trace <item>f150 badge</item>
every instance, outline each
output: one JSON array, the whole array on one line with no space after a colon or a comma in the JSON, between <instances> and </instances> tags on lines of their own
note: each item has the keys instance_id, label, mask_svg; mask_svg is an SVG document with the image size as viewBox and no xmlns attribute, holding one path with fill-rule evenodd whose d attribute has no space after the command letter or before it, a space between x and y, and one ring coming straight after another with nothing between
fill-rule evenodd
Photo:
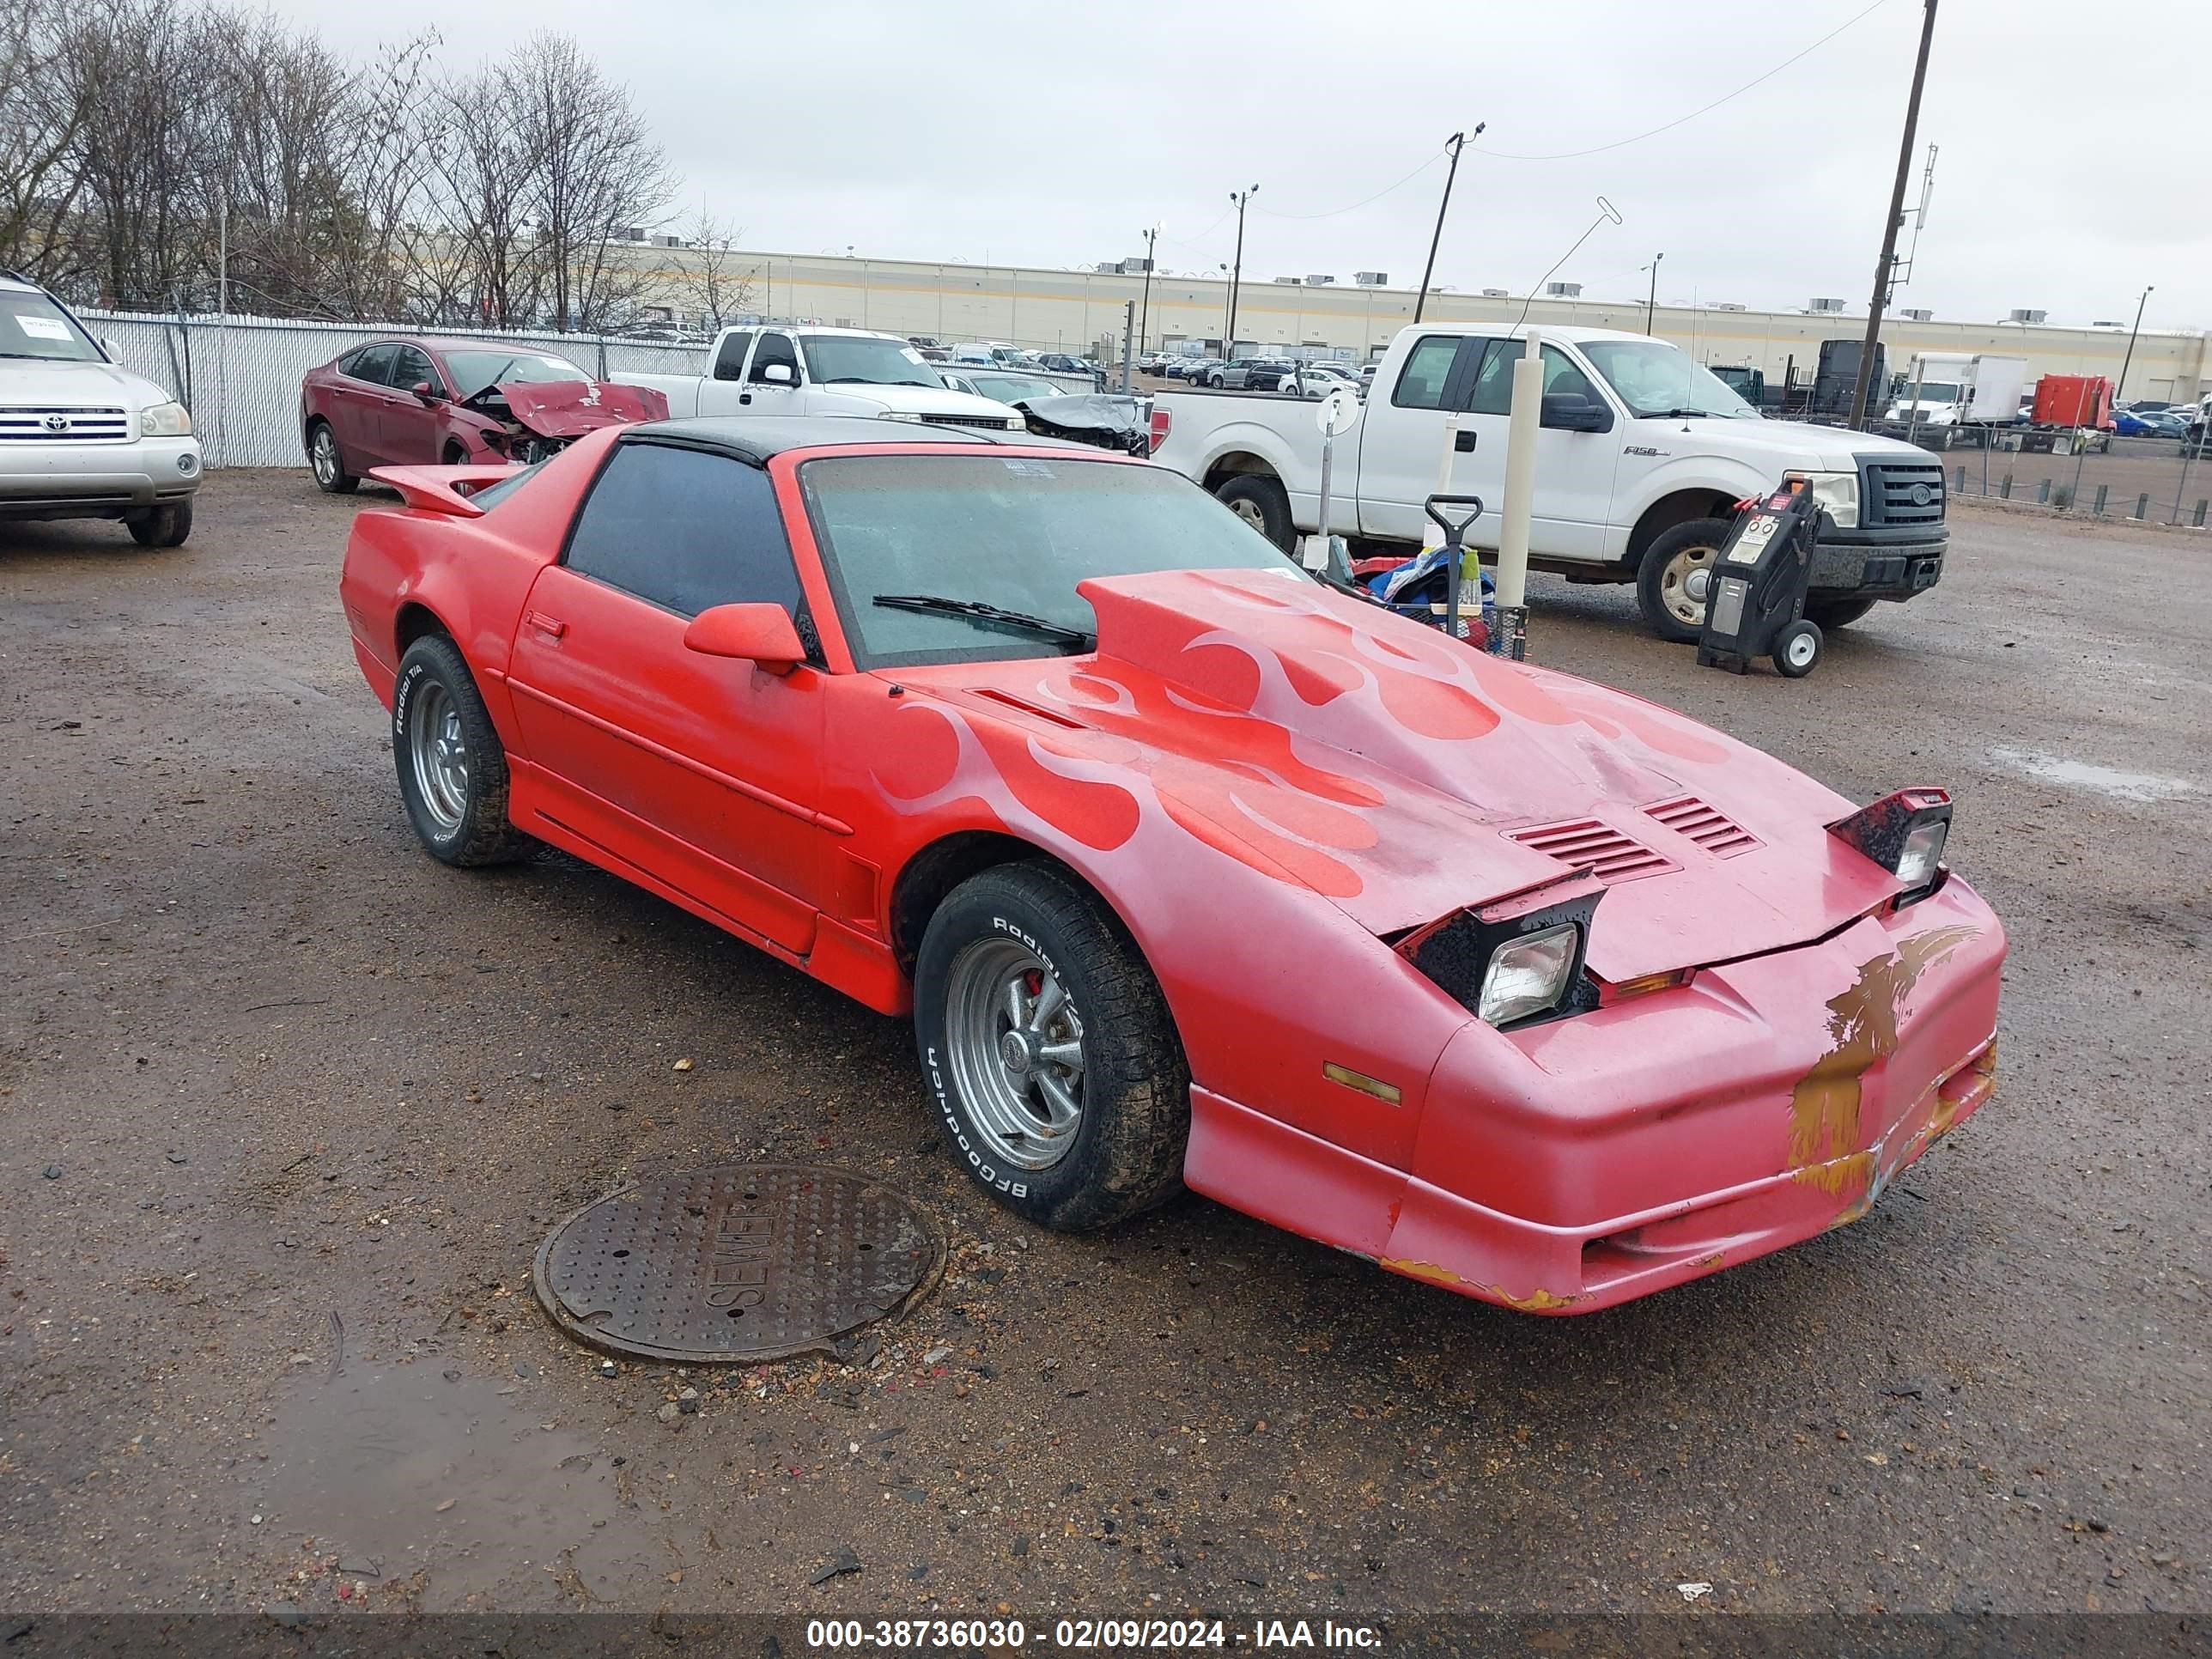
<instances>
[{"instance_id":1,"label":"f150 badge","mask_svg":"<svg viewBox=\"0 0 2212 1659\"><path fill-rule=\"evenodd\" d=\"M1628 455L1656 458L1667 453L1655 447L1632 445L1624 447L1624 453Z\"/></svg>"}]
</instances>

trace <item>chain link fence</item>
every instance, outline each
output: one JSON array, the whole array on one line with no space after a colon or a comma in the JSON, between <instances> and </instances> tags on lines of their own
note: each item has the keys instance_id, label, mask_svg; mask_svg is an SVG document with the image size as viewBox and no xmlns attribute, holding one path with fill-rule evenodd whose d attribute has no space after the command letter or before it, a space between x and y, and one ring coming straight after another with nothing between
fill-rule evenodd
<instances>
[{"instance_id":1,"label":"chain link fence","mask_svg":"<svg viewBox=\"0 0 2212 1659\"><path fill-rule=\"evenodd\" d=\"M1962 459L1945 455L1950 494L1956 499L1984 498L2042 507L2076 515L2205 528L2212 508L2212 467L2206 465L2204 441L2114 438L2102 449L2069 453L2063 447L2051 453L1983 448Z\"/></svg>"},{"instance_id":2,"label":"chain link fence","mask_svg":"<svg viewBox=\"0 0 2212 1659\"><path fill-rule=\"evenodd\" d=\"M300 465L304 454L299 410L301 382L305 373L361 342L395 335L458 343L493 339L568 358L599 379L619 379L625 372L679 375L700 373L703 355L700 346L555 332L504 332L228 316L171 315L82 310L76 313L121 366L163 386L191 410L206 465L213 468Z\"/></svg>"}]
</instances>

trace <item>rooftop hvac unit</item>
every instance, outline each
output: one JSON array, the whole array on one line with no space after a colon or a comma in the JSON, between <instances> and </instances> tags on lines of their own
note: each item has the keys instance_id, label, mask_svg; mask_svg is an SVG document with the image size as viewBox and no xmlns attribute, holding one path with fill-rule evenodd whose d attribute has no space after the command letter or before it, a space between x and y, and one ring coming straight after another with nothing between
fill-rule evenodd
<instances>
[{"instance_id":1,"label":"rooftop hvac unit","mask_svg":"<svg viewBox=\"0 0 2212 1659\"><path fill-rule=\"evenodd\" d=\"M653 236L650 240L653 246L665 248L676 248L683 246L682 240L679 236L672 234L660 234Z\"/></svg>"},{"instance_id":2,"label":"rooftop hvac unit","mask_svg":"<svg viewBox=\"0 0 2212 1659\"><path fill-rule=\"evenodd\" d=\"M1485 288L1480 291L1483 297L1494 298L1505 298L1510 297L1509 290L1502 288Z\"/></svg>"},{"instance_id":3,"label":"rooftop hvac unit","mask_svg":"<svg viewBox=\"0 0 2212 1659\"><path fill-rule=\"evenodd\" d=\"M1273 280L1277 285L1302 285L1302 278L1292 276L1276 276Z\"/></svg>"},{"instance_id":4,"label":"rooftop hvac unit","mask_svg":"<svg viewBox=\"0 0 2212 1659\"><path fill-rule=\"evenodd\" d=\"M2009 313L2008 319L2010 323L2027 325L2039 325L2045 322L2047 313L2044 309L2014 308Z\"/></svg>"},{"instance_id":5,"label":"rooftop hvac unit","mask_svg":"<svg viewBox=\"0 0 2212 1659\"><path fill-rule=\"evenodd\" d=\"M1306 285L1334 285L1336 280L1333 275L1310 275L1304 278Z\"/></svg>"},{"instance_id":6,"label":"rooftop hvac unit","mask_svg":"<svg viewBox=\"0 0 2212 1659\"><path fill-rule=\"evenodd\" d=\"M1094 269L1097 274L1121 274L1121 261L1102 261L1096 264Z\"/></svg>"},{"instance_id":7,"label":"rooftop hvac unit","mask_svg":"<svg viewBox=\"0 0 2212 1659\"><path fill-rule=\"evenodd\" d=\"M1747 309L1743 302L1722 301L1713 303L1711 308L1717 311L1732 313L1741 313Z\"/></svg>"},{"instance_id":8,"label":"rooftop hvac unit","mask_svg":"<svg viewBox=\"0 0 2212 1659\"><path fill-rule=\"evenodd\" d=\"M1123 258L1116 268L1121 275L1143 275L1153 269L1153 263L1151 259L1140 256Z\"/></svg>"},{"instance_id":9,"label":"rooftop hvac unit","mask_svg":"<svg viewBox=\"0 0 2212 1659\"><path fill-rule=\"evenodd\" d=\"M1382 271L1364 271L1355 273L1354 281L1357 285L1370 287L1380 287L1388 285L1388 273Z\"/></svg>"},{"instance_id":10,"label":"rooftop hvac unit","mask_svg":"<svg viewBox=\"0 0 2212 1659\"><path fill-rule=\"evenodd\" d=\"M1814 314L1839 313L1846 310L1847 301L1842 298L1814 297L1808 301L1808 310Z\"/></svg>"},{"instance_id":11,"label":"rooftop hvac unit","mask_svg":"<svg viewBox=\"0 0 2212 1659\"><path fill-rule=\"evenodd\" d=\"M2128 326L2124 323L2116 320L2095 320L2089 325L2093 328L2118 330Z\"/></svg>"},{"instance_id":12,"label":"rooftop hvac unit","mask_svg":"<svg viewBox=\"0 0 2212 1659\"><path fill-rule=\"evenodd\" d=\"M1905 319L1920 323L1929 322L1932 319L1932 310L1926 308L1905 308L1899 313L1899 316Z\"/></svg>"},{"instance_id":13,"label":"rooftop hvac unit","mask_svg":"<svg viewBox=\"0 0 2212 1659\"><path fill-rule=\"evenodd\" d=\"M1578 298L1582 292L1582 283L1570 282L1554 281L1546 283L1546 294L1547 297L1564 298Z\"/></svg>"}]
</instances>

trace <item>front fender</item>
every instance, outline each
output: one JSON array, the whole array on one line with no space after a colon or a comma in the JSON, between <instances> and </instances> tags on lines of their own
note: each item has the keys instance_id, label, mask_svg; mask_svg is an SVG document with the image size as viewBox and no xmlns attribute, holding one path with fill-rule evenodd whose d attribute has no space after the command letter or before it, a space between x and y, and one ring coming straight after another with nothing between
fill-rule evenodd
<instances>
[{"instance_id":1,"label":"front fender","mask_svg":"<svg viewBox=\"0 0 2212 1659\"><path fill-rule=\"evenodd\" d=\"M1703 455L1668 460L1630 483L1624 480L1617 488L1608 556L1626 557L1630 538L1648 511L1668 496L1686 493L1719 493L1732 501L1765 493L1778 482L1778 477L1766 477L1757 468L1733 458Z\"/></svg>"}]
</instances>

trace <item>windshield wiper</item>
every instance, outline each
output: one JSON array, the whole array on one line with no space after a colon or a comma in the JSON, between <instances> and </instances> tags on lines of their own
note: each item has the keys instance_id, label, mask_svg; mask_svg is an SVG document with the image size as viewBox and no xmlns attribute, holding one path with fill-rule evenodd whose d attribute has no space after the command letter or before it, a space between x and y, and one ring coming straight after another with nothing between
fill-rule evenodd
<instances>
[{"instance_id":1,"label":"windshield wiper","mask_svg":"<svg viewBox=\"0 0 2212 1659\"><path fill-rule=\"evenodd\" d=\"M1066 642L1085 651L1094 648L1097 638L1092 633L1060 624L1045 618L994 605L981 601L925 594L877 594L871 602L877 606L959 617L1024 629Z\"/></svg>"},{"instance_id":2,"label":"windshield wiper","mask_svg":"<svg viewBox=\"0 0 2212 1659\"><path fill-rule=\"evenodd\" d=\"M1666 419L1717 418L1713 411L1680 408L1676 408L1644 417Z\"/></svg>"}]
</instances>

